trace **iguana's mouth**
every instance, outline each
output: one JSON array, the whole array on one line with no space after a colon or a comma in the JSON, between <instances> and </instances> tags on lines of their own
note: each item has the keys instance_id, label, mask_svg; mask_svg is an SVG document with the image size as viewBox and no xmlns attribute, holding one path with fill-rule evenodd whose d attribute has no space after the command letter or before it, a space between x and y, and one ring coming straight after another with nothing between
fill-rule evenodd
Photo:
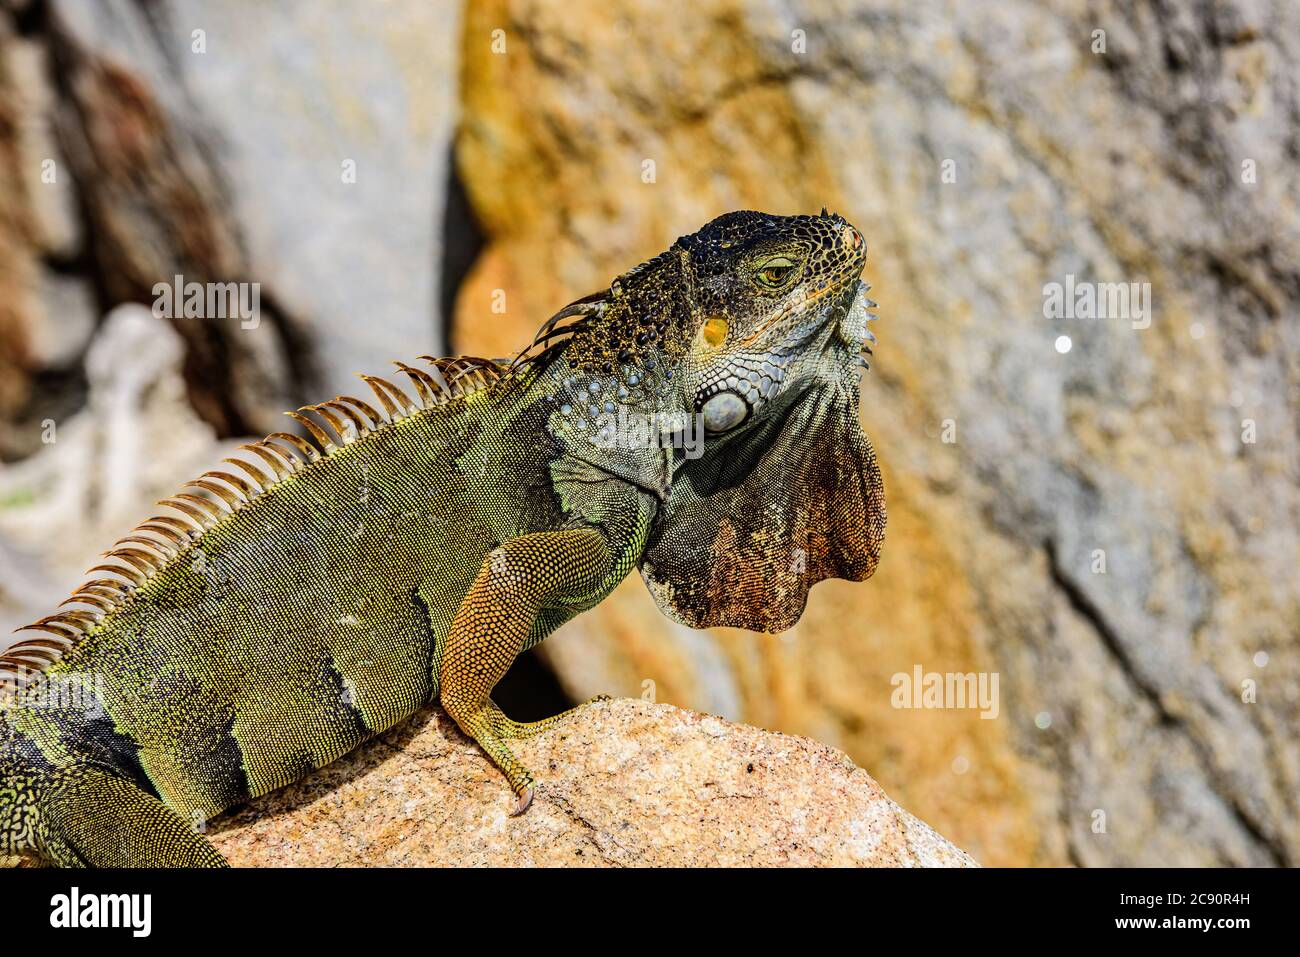
<instances>
[{"instance_id":1,"label":"iguana's mouth","mask_svg":"<svg viewBox=\"0 0 1300 957\"><path fill-rule=\"evenodd\" d=\"M830 318L833 310L827 310L819 306L829 300L834 301L838 297L844 300L843 308L847 310L851 301L846 294L850 288L857 288L840 282L830 281L826 285L813 290L801 301L786 304L780 311L739 343L737 347L750 346L763 337L768 331L789 319L793 314L807 312L815 313L810 324L817 328Z\"/></svg>"}]
</instances>

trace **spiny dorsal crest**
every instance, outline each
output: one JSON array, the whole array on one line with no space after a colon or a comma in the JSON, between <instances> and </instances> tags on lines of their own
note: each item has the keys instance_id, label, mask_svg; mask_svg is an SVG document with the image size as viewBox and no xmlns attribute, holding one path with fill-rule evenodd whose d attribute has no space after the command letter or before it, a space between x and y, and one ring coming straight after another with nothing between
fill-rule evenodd
<instances>
[{"instance_id":1,"label":"spiny dorsal crest","mask_svg":"<svg viewBox=\"0 0 1300 957\"><path fill-rule=\"evenodd\" d=\"M658 352L675 354L684 344L679 303L674 295L680 286L681 253L676 245L633 267L612 280L608 288L569 303L541 326L533 342L518 354L509 367L513 371L541 365L563 351L571 369L609 374L618 366L636 365L658 357Z\"/></svg>"},{"instance_id":2,"label":"spiny dorsal crest","mask_svg":"<svg viewBox=\"0 0 1300 957\"><path fill-rule=\"evenodd\" d=\"M516 355L509 367L512 372L526 370L543 364L581 333L588 332L609 306L610 293L601 291L574 301L550 317L539 329L533 341Z\"/></svg>"},{"instance_id":3,"label":"spiny dorsal crest","mask_svg":"<svg viewBox=\"0 0 1300 957\"><path fill-rule=\"evenodd\" d=\"M394 363L410 380L419 402L395 385L377 376L360 375L373 392L382 412L359 398L345 395L286 414L302 424L314 442L287 432L275 432L260 441L238 447L249 456L222 460L234 468L208 471L159 504L172 511L146 519L102 555L111 560L89 569L91 577L60 605L61 610L16 631L40 633L17 642L0 654L0 699L21 692L110 615L119 610L155 573L187 552L212 527L274 487L339 450L412 415L486 389L505 378L507 370L495 360L472 357L440 358L420 355L431 367L426 371L399 361Z\"/></svg>"}]
</instances>

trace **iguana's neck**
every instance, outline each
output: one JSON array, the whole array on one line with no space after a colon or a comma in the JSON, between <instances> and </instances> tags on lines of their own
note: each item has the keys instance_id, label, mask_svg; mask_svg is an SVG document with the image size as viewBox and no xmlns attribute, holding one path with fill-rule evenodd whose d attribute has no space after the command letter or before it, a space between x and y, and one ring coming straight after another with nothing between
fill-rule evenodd
<instances>
[{"instance_id":1,"label":"iguana's neck","mask_svg":"<svg viewBox=\"0 0 1300 957\"><path fill-rule=\"evenodd\" d=\"M691 307L690 273L684 267L679 250L674 247L614 279L600 306L564 349L562 361L572 375L614 380L633 394L656 400L649 404L672 404L673 375L699 325Z\"/></svg>"}]
</instances>

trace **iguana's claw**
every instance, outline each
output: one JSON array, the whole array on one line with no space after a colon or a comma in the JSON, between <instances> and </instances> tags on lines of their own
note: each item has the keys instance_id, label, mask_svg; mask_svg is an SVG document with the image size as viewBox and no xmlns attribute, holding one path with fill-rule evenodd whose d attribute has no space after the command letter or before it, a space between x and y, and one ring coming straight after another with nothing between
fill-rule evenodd
<instances>
[{"instance_id":1,"label":"iguana's claw","mask_svg":"<svg viewBox=\"0 0 1300 957\"><path fill-rule=\"evenodd\" d=\"M515 817L519 816L526 812L530 806L532 802L534 794L534 787L528 786L518 794L517 802L515 807L510 816Z\"/></svg>"}]
</instances>

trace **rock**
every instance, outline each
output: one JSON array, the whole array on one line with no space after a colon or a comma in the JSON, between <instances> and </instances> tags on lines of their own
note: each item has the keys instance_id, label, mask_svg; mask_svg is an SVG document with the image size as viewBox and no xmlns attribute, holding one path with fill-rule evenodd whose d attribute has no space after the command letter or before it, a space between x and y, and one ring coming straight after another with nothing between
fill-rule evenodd
<instances>
[{"instance_id":1,"label":"rock","mask_svg":"<svg viewBox=\"0 0 1300 957\"><path fill-rule=\"evenodd\" d=\"M55 259L68 260L76 256L84 241L78 216L75 186L60 149L54 128L55 96L51 87L48 51L42 44L23 38L11 38L6 44L7 70L16 102L13 108L20 121L15 130L19 154L19 171L24 183L23 195L30 205L34 243L43 254Z\"/></svg>"},{"instance_id":2,"label":"rock","mask_svg":"<svg viewBox=\"0 0 1300 957\"><path fill-rule=\"evenodd\" d=\"M533 768L540 781L532 808L520 818L507 816L514 797L484 755L439 709L431 710L298 783L209 824L209 839L235 866L775 866L977 866L972 858L895 804L871 778L839 752L810 740L766 731L667 706L625 699L592 704L556 727L514 746L521 759Z\"/></svg>"},{"instance_id":3,"label":"rock","mask_svg":"<svg viewBox=\"0 0 1300 957\"><path fill-rule=\"evenodd\" d=\"M73 174L64 160L54 129L55 98L47 47L18 33L0 8L0 83L7 92L0 110L0 423L0 460L22 459L39 447L40 421L61 413L77 401L78 383L77 365L92 330L97 311L92 281L77 272L83 246Z\"/></svg>"},{"instance_id":4,"label":"rock","mask_svg":"<svg viewBox=\"0 0 1300 957\"><path fill-rule=\"evenodd\" d=\"M0 9L0 82L7 93L0 100L0 420L6 427L0 430L0 458L8 459L24 453L23 443L11 435L8 425L20 417L31 396L34 365L31 355L30 318L37 299L40 253L36 247L34 215L27 188L30 177L28 143L18 98L7 94L20 86L23 70L21 41Z\"/></svg>"},{"instance_id":5,"label":"rock","mask_svg":"<svg viewBox=\"0 0 1300 957\"><path fill-rule=\"evenodd\" d=\"M452 135L458 112L455 95L460 6L443 0L393 0L379 13L364 6L336 5L323 17L319 5L302 0L272 6L224 7L196 0L167 0L166 35L195 106L222 144L221 163L248 252L250 276L264 283L291 315L304 317L319 367L316 387L329 396L358 389L356 371L385 375L393 360L437 350L442 337L438 301L443 217ZM207 53L193 53L193 31L203 29Z\"/></svg>"},{"instance_id":6,"label":"rock","mask_svg":"<svg viewBox=\"0 0 1300 957\"><path fill-rule=\"evenodd\" d=\"M441 335L438 302L441 231L455 109L457 6L405 0L385 4L382 17L363 7L339 6L326 17L303 0L270 7L220 8L192 0L167 0L146 8L119 0L52 0L51 43L78 67L70 85L85 120L71 157L92 199L97 238L110 247L101 252L124 276L111 275L116 294L127 298L181 273L187 280L259 282L265 323L254 330L219 329L222 345L251 367L235 377L240 419L270 428L291 390L257 382L299 376L313 395L354 391L357 371L383 373L394 360L437 349ZM143 164L152 173L142 186L123 175Z\"/></svg>"},{"instance_id":7,"label":"rock","mask_svg":"<svg viewBox=\"0 0 1300 957\"><path fill-rule=\"evenodd\" d=\"M29 312L29 357L38 368L62 369L70 367L80 360L95 329L97 311L93 289L88 281L78 276L69 276L48 270L41 273L39 296Z\"/></svg>"},{"instance_id":8,"label":"rock","mask_svg":"<svg viewBox=\"0 0 1300 957\"><path fill-rule=\"evenodd\" d=\"M730 208L810 213L827 204L862 228L871 247L865 274L881 307L880 345L864 384L863 422L881 457L891 518L881 565L870 583L817 585L802 622L780 641L727 631L691 632L666 622L635 580L541 646L570 694L636 694L650 681L661 699L816 738L843 748L910 808L989 864L1248 865L1300 863L1300 696L1300 575L1299 511L1300 305L1300 167L1292 160L1300 7L1231 3L1158 12L1019 0L991 7L922 0L835 3L701 1L680 19L643 0L493 0L468 7L459 165L488 246L461 293L454 342L469 353L525 341L550 313ZM999 674L1002 705L995 720L972 711L895 709L891 681L920 664L926 672ZM1090 282L1151 283L1150 318L1045 319L1045 286L1069 275ZM499 288L509 309L491 312Z\"/></svg>"}]
</instances>

